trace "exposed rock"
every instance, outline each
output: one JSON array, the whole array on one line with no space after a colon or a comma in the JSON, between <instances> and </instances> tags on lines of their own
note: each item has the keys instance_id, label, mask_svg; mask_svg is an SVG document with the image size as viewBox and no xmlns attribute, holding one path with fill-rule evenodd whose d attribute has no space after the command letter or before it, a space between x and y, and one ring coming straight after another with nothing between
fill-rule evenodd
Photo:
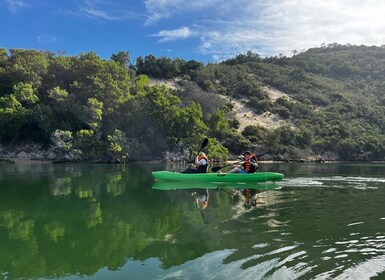
<instances>
[{"instance_id":1,"label":"exposed rock","mask_svg":"<svg viewBox=\"0 0 385 280\"><path fill-rule=\"evenodd\" d=\"M0 158L14 159L23 160L57 160L57 154L51 149L44 149L40 144L27 143L29 144L25 144L16 146L0 146Z\"/></svg>"},{"instance_id":2,"label":"exposed rock","mask_svg":"<svg viewBox=\"0 0 385 280\"><path fill-rule=\"evenodd\" d=\"M13 164L16 162L14 160L10 159L8 159L0 158L0 164Z\"/></svg>"},{"instance_id":3,"label":"exposed rock","mask_svg":"<svg viewBox=\"0 0 385 280\"><path fill-rule=\"evenodd\" d=\"M30 154L23 151L21 152L19 152L16 156L16 158L21 159L31 159L31 155Z\"/></svg>"}]
</instances>

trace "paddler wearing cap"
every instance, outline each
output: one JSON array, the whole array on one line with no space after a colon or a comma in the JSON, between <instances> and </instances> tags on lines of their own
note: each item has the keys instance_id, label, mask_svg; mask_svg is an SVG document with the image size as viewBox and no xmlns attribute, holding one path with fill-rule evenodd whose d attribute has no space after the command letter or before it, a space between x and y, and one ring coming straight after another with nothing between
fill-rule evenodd
<instances>
[{"instance_id":1,"label":"paddler wearing cap","mask_svg":"<svg viewBox=\"0 0 385 280\"><path fill-rule=\"evenodd\" d=\"M242 153L243 159L244 160L241 166L240 167L236 167L229 171L228 173L255 173L255 172L259 167L257 159L257 157L249 151L246 151Z\"/></svg>"}]
</instances>

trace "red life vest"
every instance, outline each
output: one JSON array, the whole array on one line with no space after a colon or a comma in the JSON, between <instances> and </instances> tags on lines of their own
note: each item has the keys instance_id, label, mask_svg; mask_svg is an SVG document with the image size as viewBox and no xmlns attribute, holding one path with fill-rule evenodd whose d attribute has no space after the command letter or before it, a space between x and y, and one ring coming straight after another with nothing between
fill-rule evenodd
<instances>
[{"instance_id":1,"label":"red life vest","mask_svg":"<svg viewBox=\"0 0 385 280\"><path fill-rule=\"evenodd\" d=\"M247 173L254 173L256 171L256 167L253 165L251 165L253 164L249 161L254 160L256 164L257 163L257 159L255 155L254 154L250 154L248 158L246 158L243 164L242 164L244 168Z\"/></svg>"}]
</instances>

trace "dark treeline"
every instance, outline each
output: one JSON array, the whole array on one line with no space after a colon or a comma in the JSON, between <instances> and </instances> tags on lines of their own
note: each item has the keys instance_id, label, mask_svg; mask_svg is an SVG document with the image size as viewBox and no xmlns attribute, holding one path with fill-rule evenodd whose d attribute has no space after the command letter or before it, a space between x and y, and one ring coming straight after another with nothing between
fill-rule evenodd
<instances>
[{"instance_id":1,"label":"dark treeline","mask_svg":"<svg viewBox=\"0 0 385 280\"><path fill-rule=\"evenodd\" d=\"M175 150L176 146L181 147L192 146L196 152L204 136L210 138L209 156L220 159L227 159L228 152L237 153L246 148L272 151L273 158L295 160L313 157L321 157L344 160L385 160L385 80L385 48L331 44L296 54L292 57L281 56L262 58L257 54L250 52L222 62L205 65L201 62L152 56L140 57L133 64L127 51L112 55L110 60L103 60L94 52L71 56L33 50L10 49L8 53L5 49L0 49L0 142L4 145L19 145L32 142L51 148L63 158L81 160L137 160L163 157L165 152ZM224 100L223 95L242 99L259 114L269 112L287 121L288 125L274 129L267 129L261 126L249 126L238 133L239 122L234 116L232 104ZM270 86L285 92L291 99L279 98L272 102L263 86ZM159 85L151 86L150 78L177 80L176 90Z\"/></svg>"}]
</instances>

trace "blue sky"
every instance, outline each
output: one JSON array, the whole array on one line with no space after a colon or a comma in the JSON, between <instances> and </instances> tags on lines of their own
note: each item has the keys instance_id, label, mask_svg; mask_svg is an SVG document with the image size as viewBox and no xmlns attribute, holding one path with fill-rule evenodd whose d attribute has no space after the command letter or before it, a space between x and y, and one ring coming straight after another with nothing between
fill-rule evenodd
<instances>
[{"instance_id":1,"label":"blue sky","mask_svg":"<svg viewBox=\"0 0 385 280\"><path fill-rule=\"evenodd\" d=\"M385 1L379 0L213 0L125 0L0 0L0 46L7 49L14 48L49 50L54 52L63 51L71 55L77 55L82 52L94 51L100 56L107 59L114 53L121 51L128 51L132 59L150 54L174 58L193 59L204 62L214 62L226 59L250 50L264 57L282 54L291 55L294 50L301 51L324 44L333 43L360 45L385 45Z\"/></svg>"}]
</instances>

